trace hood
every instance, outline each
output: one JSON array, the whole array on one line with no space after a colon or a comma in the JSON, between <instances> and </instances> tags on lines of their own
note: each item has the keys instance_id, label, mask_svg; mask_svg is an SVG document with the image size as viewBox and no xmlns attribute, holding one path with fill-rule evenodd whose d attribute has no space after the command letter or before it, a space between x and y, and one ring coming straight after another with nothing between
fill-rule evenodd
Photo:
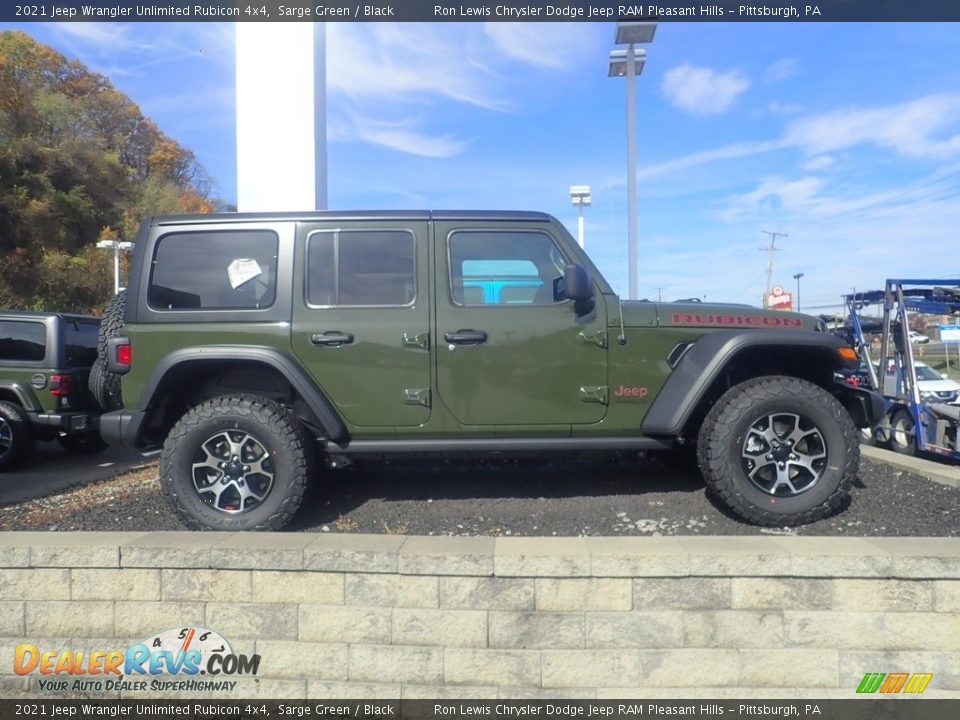
<instances>
[{"instance_id":1,"label":"hood","mask_svg":"<svg viewBox=\"0 0 960 720\"><path fill-rule=\"evenodd\" d=\"M762 309L746 305L713 303L653 303L646 301L623 301L624 325L632 327L648 326L651 306L655 309L659 327L673 327L782 329L815 330L819 322L816 318L799 313Z\"/></svg>"},{"instance_id":2,"label":"hood","mask_svg":"<svg viewBox=\"0 0 960 720\"><path fill-rule=\"evenodd\" d=\"M923 380L921 379L917 381L918 388L923 392L955 392L960 389L960 385L955 381L949 379L933 380Z\"/></svg>"}]
</instances>

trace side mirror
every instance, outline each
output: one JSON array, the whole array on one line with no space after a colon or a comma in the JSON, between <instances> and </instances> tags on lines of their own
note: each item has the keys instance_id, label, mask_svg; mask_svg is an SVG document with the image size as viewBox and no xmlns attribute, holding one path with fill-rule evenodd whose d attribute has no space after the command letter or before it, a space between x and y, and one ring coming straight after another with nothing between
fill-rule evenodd
<instances>
[{"instance_id":1,"label":"side mirror","mask_svg":"<svg viewBox=\"0 0 960 720\"><path fill-rule=\"evenodd\" d=\"M563 298L581 302L591 299L593 296L593 287L589 274L585 268L578 264L571 264L565 266L562 292Z\"/></svg>"},{"instance_id":2,"label":"side mirror","mask_svg":"<svg viewBox=\"0 0 960 720\"><path fill-rule=\"evenodd\" d=\"M946 373L941 373L941 378L944 379L949 379L949 375Z\"/></svg>"}]
</instances>

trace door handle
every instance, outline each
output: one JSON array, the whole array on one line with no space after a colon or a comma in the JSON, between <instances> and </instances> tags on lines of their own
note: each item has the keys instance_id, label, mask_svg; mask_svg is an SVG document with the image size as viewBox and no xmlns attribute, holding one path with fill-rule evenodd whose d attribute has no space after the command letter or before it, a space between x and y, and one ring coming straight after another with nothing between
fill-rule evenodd
<instances>
[{"instance_id":1,"label":"door handle","mask_svg":"<svg viewBox=\"0 0 960 720\"><path fill-rule=\"evenodd\" d=\"M464 345L469 345L483 343L487 341L487 332L471 330L459 330L455 332L448 332L444 334L444 338L448 343Z\"/></svg>"},{"instance_id":2,"label":"door handle","mask_svg":"<svg viewBox=\"0 0 960 720\"><path fill-rule=\"evenodd\" d=\"M354 335L351 333L345 333L337 331L330 331L323 333L317 333L312 335L310 339L311 343L319 346L338 347L346 344L350 344L354 342Z\"/></svg>"}]
</instances>

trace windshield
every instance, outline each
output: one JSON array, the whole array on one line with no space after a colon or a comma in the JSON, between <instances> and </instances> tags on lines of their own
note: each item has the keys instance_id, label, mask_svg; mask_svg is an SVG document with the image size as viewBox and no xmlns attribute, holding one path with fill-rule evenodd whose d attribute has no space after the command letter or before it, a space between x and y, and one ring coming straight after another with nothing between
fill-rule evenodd
<instances>
[{"instance_id":1,"label":"windshield","mask_svg":"<svg viewBox=\"0 0 960 720\"><path fill-rule=\"evenodd\" d=\"M916 366L916 372L918 380L942 380L941 375L930 367L928 366Z\"/></svg>"}]
</instances>

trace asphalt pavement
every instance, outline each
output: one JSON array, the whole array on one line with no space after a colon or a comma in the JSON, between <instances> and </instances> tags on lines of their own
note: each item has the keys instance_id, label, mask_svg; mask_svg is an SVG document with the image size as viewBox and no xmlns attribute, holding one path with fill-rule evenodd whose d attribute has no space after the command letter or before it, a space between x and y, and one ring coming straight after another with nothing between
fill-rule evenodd
<instances>
[{"instance_id":1,"label":"asphalt pavement","mask_svg":"<svg viewBox=\"0 0 960 720\"><path fill-rule=\"evenodd\" d=\"M535 461L438 462L412 461L356 465L337 471L325 471L316 480L289 530L312 532L352 532L424 535L560 536L742 535L785 534L864 537L877 536L960 536L960 491L899 467L864 459L849 506L839 515L799 528L767 529L749 525L734 517L708 494L698 472L653 458L559 459L551 462ZM153 466L136 473L36 500L0 507L0 530L183 530L163 499Z\"/></svg>"},{"instance_id":2,"label":"asphalt pavement","mask_svg":"<svg viewBox=\"0 0 960 720\"><path fill-rule=\"evenodd\" d=\"M0 506L53 494L75 485L82 485L107 479L149 462L138 452L114 448L108 448L97 454L85 456L71 454L63 450L57 442L41 442L28 460L16 471L0 473Z\"/></svg>"}]
</instances>

